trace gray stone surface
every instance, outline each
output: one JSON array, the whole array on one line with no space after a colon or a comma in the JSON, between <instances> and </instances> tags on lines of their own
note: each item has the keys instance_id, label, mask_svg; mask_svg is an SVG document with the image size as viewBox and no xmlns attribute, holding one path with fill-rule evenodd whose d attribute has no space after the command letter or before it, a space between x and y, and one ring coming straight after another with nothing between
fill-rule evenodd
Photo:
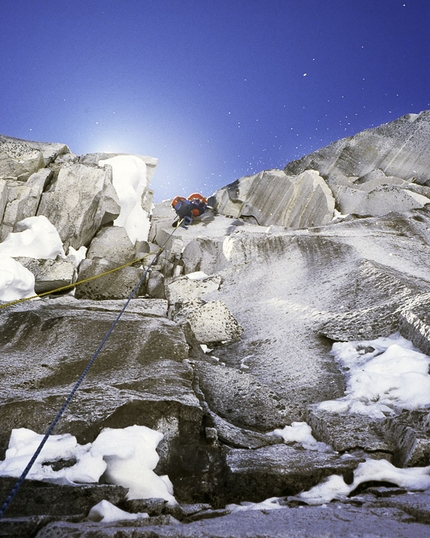
<instances>
[{"instance_id":1,"label":"gray stone surface","mask_svg":"<svg viewBox=\"0 0 430 538\"><path fill-rule=\"evenodd\" d=\"M430 354L430 320L429 313L430 293L423 293L415 297L415 299L405 304L399 315L399 330L402 335L411 341L426 354Z\"/></svg>"},{"instance_id":2,"label":"gray stone surface","mask_svg":"<svg viewBox=\"0 0 430 538\"><path fill-rule=\"evenodd\" d=\"M200 306L186 318L194 335L198 342L203 344L224 343L229 343L239 339L243 333L243 329L223 301L211 301Z\"/></svg>"},{"instance_id":3,"label":"gray stone surface","mask_svg":"<svg viewBox=\"0 0 430 538\"><path fill-rule=\"evenodd\" d=\"M188 355L188 347L183 333L178 325L140 306L146 300L140 300L121 319L85 381L85 388L76 394L57 431L71 433L76 436L81 444L92 441L104 427L123 427L136 424L146 426L162 432L165 436L159 446L161 474L168 474L183 484L176 489L190 499L201 486L193 477L208 456L199 446L205 441L201 436L202 410L194 391L192 369L183 361ZM112 310L112 302L106 308L100 303L61 299L53 299L22 304L8 310L0 319L0 357L2 375L0 380L2 428L0 434L0 447L2 459L12 428L25 427L37 432L45 431L90 360L117 315ZM31 343L31 354L25 355L28 343Z\"/></svg>"},{"instance_id":4,"label":"gray stone surface","mask_svg":"<svg viewBox=\"0 0 430 538\"><path fill-rule=\"evenodd\" d=\"M219 275L213 276L203 275L199 278L192 278L186 276L176 279L167 285L166 290L168 300L173 305L178 302L188 302L197 299L199 299L206 293L219 290L222 280Z\"/></svg>"},{"instance_id":5,"label":"gray stone surface","mask_svg":"<svg viewBox=\"0 0 430 538\"><path fill-rule=\"evenodd\" d=\"M261 226L277 225L294 229L327 224L332 219L334 214L335 200L328 186L318 172L312 171L307 171L297 176L288 176L281 170L272 170L263 172L254 176L243 178L219 191L214 196L216 209L219 213L233 217L252 217Z\"/></svg>"},{"instance_id":6,"label":"gray stone surface","mask_svg":"<svg viewBox=\"0 0 430 538\"><path fill-rule=\"evenodd\" d=\"M121 265L136 259L136 254L134 246L128 236L126 231L123 227L112 226L102 228L96 235L91 242L87 252L86 259L103 258L112 262L118 265Z\"/></svg>"},{"instance_id":7,"label":"gray stone surface","mask_svg":"<svg viewBox=\"0 0 430 538\"><path fill-rule=\"evenodd\" d=\"M21 264L31 272L32 272L35 278L35 292L39 294L65 286L67 286L74 282L76 274L75 265L73 262L62 259L54 260L50 259L46 259L37 260L33 258L16 258Z\"/></svg>"},{"instance_id":8,"label":"gray stone surface","mask_svg":"<svg viewBox=\"0 0 430 538\"><path fill-rule=\"evenodd\" d=\"M56 227L63 242L77 249L83 245L88 246L91 240L97 232L105 216L106 210L104 206L105 196L105 187L111 180L107 171L100 168L87 166L77 163L67 164L61 167L57 179L49 191L42 194L41 202L36 214L46 216ZM112 212L110 206L108 211Z\"/></svg>"},{"instance_id":9,"label":"gray stone surface","mask_svg":"<svg viewBox=\"0 0 430 538\"><path fill-rule=\"evenodd\" d=\"M176 230L141 294L151 292L160 299L133 299L62 420L56 433L74 433L80 443L91 442L103 427L121 428L138 423L163 432L157 474L168 474L182 508L170 513L160 502L148 522L108 524L89 522L78 514L53 517L47 508L8 522L18 535L29 528L40 536L119 536L322 536L427 536L430 522L428 495L379 484L363 484L347 500L322 507L298 506L297 494L335 472L348 481L359 460L384 458L400 466L428 466L430 450L428 408L400 412L375 420L361 415L322 413L317 404L345 396L345 378L330 352L333 340L370 339L399 331L427 354L430 349L427 308L430 289L430 211L426 202L429 191L429 112L422 112L338 142L286 167L285 171L268 171L240 180L217 193L224 215L209 212L187 229ZM108 281L96 280L87 290L89 299L66 297L25 303L3 310L0 319L0 412L2 419L0 447L4 454L11 428L20 426L44 432L125 303L106 299L135 285L143 269L134 267L128 276L115 274ZM7 152L28 156L26 171L18 170L14 154L4 157L0 169L16 171L0 179L0 215L12 215L11 197L7 188L43 184L42 197L56 192L59 185L81 184L88 170L98 178L100 154L80 158L58 148L11 145ZM122 233L106 226L115 214L108 167L106 181L96 194L81 188L85 209L63 227L65 245L88 243L99 233L80 272L80 278L106 270L133 253L121 240L106 237ZM307 421L316 440L330 445L334 451L321 453L271 435L271 430L289 425L294 421ZM149 244L132 246L141 253L163 245L172 231L173 214L167 202L154 208ZM227 502L263 501L277 495L285 509L228 514ZM213 305L222 305L238 331L221 336L216 324L225 319ZM204 270L211 287L180 277ZM338 210L351 212L348 218L338 214L332 221L334 199ZM71 172L79 178L75 184L63 176ZM25 208L17 203L16 215ZM127 508L139 512L140 504ZM58 207L59 222L65 218Z\"/></svg>"},{"instance_id":10,"label":"gray stone surface","mask_svg":"<svg viewBox=\"0 0 430 538\"><path fill-rule=\"evenodd\" d=\"M112 262L102 258L95 258L93 259L86 259L80 264L75 295L78 299L111 300L112 299L127 299L133 291L144 274L144 269L141 267L128 266L117 270L118 263ZM145 290L145 285L144 281L136 293L136 297L144 294ZM79 284L80 281L86 281L88 279L92 280Z\"/></svg>"},{"instance_id":11,"label":"gray stone surface","mask_svg":"<svg viewBox=\"0 0 430 538\"><path fill-rule=\"evenodd\" d=\"M283 444L278 444L253 450L237 449L229 449L226 456L227 475L225 487L225 496L237 504L243 501L260 502L266 499L255 486L256 481L265 487L269 484L274 497L281 497L291 495L297 492L310 489L314 483L318 483L331 474L348 474L352 472L361 460L360 455L341 459L337 453L323 453L315 451L308 451Z\"/></svg>"},{"instance_id":12,"label":"gray stone surface","mask_svg":"<svg viewBox=\"0 0 430 538\"><path fill-rule=\"evenodd\" d=\"M199 382L199 386L204 395L210 409L220 416L235 425L244 428L248 428L264 432L279 427L283 427L289 420L289 412L286 401L267 386L260 383L253 375L222 366L218 366L205 362L200 361L195 364L195 369Z\"/></svg>"},{"instance_id":13,"label":"gray stone surface","mask_svg":"<svg viewBox=\"0 0 430 538\"><path fill-rule=\"evenodd\" d=\"M390 460L390 455L394 454L395 446L394 441L391 436L386 434L386 430L381 423L381 421L371 420L366 415L357 415L342 413L332 413L319 409L315 406L311 406L306 415L306 422L311 426L313 434L317 439L327 444L340 453L344 453L356 450L362 450L373 455L377 453L383 454L384 458Z\"/></svg>"}]
</instances>

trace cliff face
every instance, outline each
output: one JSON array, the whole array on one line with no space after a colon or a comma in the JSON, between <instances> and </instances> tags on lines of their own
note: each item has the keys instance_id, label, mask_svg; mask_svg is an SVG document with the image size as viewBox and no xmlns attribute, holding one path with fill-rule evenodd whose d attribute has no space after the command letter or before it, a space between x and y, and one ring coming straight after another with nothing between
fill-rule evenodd
<instances>
[{"instance_id":1,"label":"cliff face","mask_svg":"<svg viewBox=\"0 0 430 538\"><path fill-rule=\"evenodd\" d=\"M174 215L168 203L157 204L150 214L150 181L156 161L148 157L101 155L75 156L64 146L0 138L0 218L2 234L0 261L11 258L10 234L20 241L20 221L44 216L56 227L64 252L41 260L28 256L12 257L31 273L36 291L77 283L74 296L53 295L0 309L1 418L0 447L3 460L11 430L24 427L43 434L160 246L168 243L118 324L57 427L55 433L72 433L81 444L93 442L104 427L123 428L137 424L162 432L156 474L168 474L179 503L210 502L213 508L243 501L257 502L280 496L293 507L294 496L333 474L349 476L365 458L382 459L404 468L430 465L429 403L412 403L401 398L402 386L382 388L377 398L366 393L356 397L350 379L355 364L345 367L331 351L333 342L351 342L356 364L384 353L375 339L399 333L425 353L430 352L429 306L430 214L429 112L423 112L337 142L280 170L241 179L214 194L212 209L186 229L178 228L169 240ZM127 221L120 187L115 189L115 176L125 170L135 179L139 210L131 203ZM285 440L277 430L306 422L312 429L314 444ZM128 511L142 511L126 503L123 490L92 485ZM43 514L31 503L10 506L10 516ZM93 491L78 505L71 514L85 516L98 494ZM130 262L128 266L86 283L78 283ZM129 157L115 170L112 157ZM53 519L65 519L60 507ZM33 489L27 484L25 496L31 498ZM175 517L189 517L184 507ZM378 499L367 497L370 509ZM391 349L395 362L401 351ZM5 497L10 483L3 479ZM82 249L83 262L75 254ZM403 370L399 377L413 375Z\"/></svg>"},{"instance_id":2,"label":"cliff face","mask_svg":"<svg viewBox=\"0 0 430 538\"><path fill-rule=\"evenodd\" d=\"M337 141L328 146L290 163L282 170L266 171L256 175L240 179L215 193L213 202L221 213L234 216L253 217L261 225L275 224L292 228L300 228L327 224L334 215L334 209L343 214L353 214L363 216L382 216L391 212L419 208L429 203L430 190L428 146L430 142L430 111L425 111L418 114L409 114L390 123L361 132L354 136Z\"/></svg>"}]
</instances>

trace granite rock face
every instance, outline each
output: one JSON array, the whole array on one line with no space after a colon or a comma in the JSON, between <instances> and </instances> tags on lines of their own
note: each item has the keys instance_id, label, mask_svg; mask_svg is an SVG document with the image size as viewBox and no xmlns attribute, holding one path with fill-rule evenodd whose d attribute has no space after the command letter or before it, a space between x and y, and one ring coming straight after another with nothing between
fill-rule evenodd
<instances>
[{"instance_id":1,"label":"granite rock face","mask_svg":"<svg viewBox=\"0 0 430 538\"><path fill-rule=\"evenodd\" d=\"M390 212L422 207L429 203L430 193L430 160L427 149L430 142L430 111L425 111L418 114L408 114L392 122L359 133L355 136L340 140L299 160L288 164L284 170L286 174L299 174L306 170L317 170L324 178L335 196L338 209L343 214L352 213L365 216L381 216Z\"/></svg>"},{"instance_id":2,"label":"granite rock face","mask_svg":"<svg viewBox=\"0 0 430 538\"><path fill-rule=\"evenodd\" d=\"M233 217L251 218L258 224L262 226L277 225L295 229L323 225L328 223L334 217L335 200L329 188L323 178L315 171L306 171L296 176L289 176L280 170L272 170L252 176L240 179L217 192L214 197L216 210L222 214Z\"/></svg>"},{"instance_id":3,"label":"granite rock face","mask_svg":"<svg viewBox=\"0 0 430 538\"><path fill-rule=\"evenodd\" d=\"M70 222L53 203L50 210L66 247L89 247L79 268L66 260L62 277L53 275L61 260L20 259L35 275L41 289L49 289L49 283L92 279L76 286L75 297L53 296L0 309L1 414L0 449L3 457L12 428L24 427L44 432L157 251L169 240L120 320L55 433L73 433L81 444L93 441L104 427L123 428L137 423L163 432L157 474L168 474L180 505L172 512L155 500L144 506L126 504L123 491L104 484L82 487L82 498L70 491L70 512L62 505L50 513L49 501L33 511L20 502L7 524L18 535L27 535L102 536L133 532L138 536L213 536L228 532L238 536L263 528L267 536L285 535L287 526L295 536L300 513L307 514L315 537L323 527L334 535L346 535L364 520L375 523L374 537L389 534L425 536L430 522L429 492L412 495L389 485L366 487L339 505L349 524L342 528L337 508L300 507L292 497L334 473L348 479L359 463L367 459L385 459L401 467L430 465L430 421L428 408L408 410L395 408L383 418L321 409L319 403L344 397L347 378L331 354L332 342L369 340L399 332L427 355L430 351L429 293L430 221L429 111L341 140L285 167L240 179L214 194L214 207L187 229L178 228L171 238L173 213L166 202L154 207L148 241L131 242L123 228L111 225L116 213L109 168L98 167L98 162L113 155L74 156L64 146L8 143L0 168L0 213L3 230L15 229L17 219L42 208L63 181L68 185L72 171L82 189L70 198L68 209L82 205L82 212ZM126 511L151 513L147 522L104 524L86 521L90 503L104 495ZM311 450L298 441L286 442L273 431L296 422L306 422L325 450ZM247 501L259 502L279 496L289 509L265 512L265 525L260 521L261 511L230 514L225 505ZM43 484L29 484L23 496L34 497ZM91 278L128 262L130 266L96 279ZM82 186L85 177L93 179L94 190ZM47 497L60 495L51 484Z\"/></svg>"},{"instance_id":4,"label":"granite rock face","mask_svg":"<svg viewBox=\"0 0 430 538\"><path fill-rule=\"evenodd\" d=\"M334 209L343 214L353 214L363 216L382 216L394 211L422 208L430 202L430 160L428 156L428 149L430 138L430 111L425 111L418 114L408 114L390 123L361 132L354 136L342 139L287 165L283 170L273 170L242 178L216 192L211 201L219 213L234 217L253 217L259 225L278 225L293 229L322 225L328 223L334 215Z\"/></svg>"},{"instance_id":5,"label":"granite rock face","mask_svg":"<svg viewBox=\"0 0 430 538\"><path fill-rule=\"evenodd\" d=\"M29 217L44 216L54 225L61 238L66 254L92 245L87 259L101 258L102 262L86 263L82 267L86 279L100 273L99 265L119 265L130 259L139 257L137 244L130 244L124 228L110 229L121 212L119 196L113 184L113 167L102 163L116 157L125 157L120 154L101 153L78 156L72 153L66 145L35 142L0 136L0 241L4 241L11 233L17 231L18 223ZM64 259L51 262L49 273L45 259L25 264L35 275L37 291L52 290L64 284L73 284L78 278L80 270L74 270L65 278L57 276L65 271ZM130 156L137 158L146 174L145 182L147 187L142 191L140 205L148 214L152 205L152 192L148 186L157 164L157 159L141 156ZM125 276L123 291L110 293L107 286L103 294L87 287L84 297L113 299L123 297L129 288L127 281L129 277ZM137 271L132 269L125 273L132 273L131 278L136 278Z\"/></svg>"}]
</instances>

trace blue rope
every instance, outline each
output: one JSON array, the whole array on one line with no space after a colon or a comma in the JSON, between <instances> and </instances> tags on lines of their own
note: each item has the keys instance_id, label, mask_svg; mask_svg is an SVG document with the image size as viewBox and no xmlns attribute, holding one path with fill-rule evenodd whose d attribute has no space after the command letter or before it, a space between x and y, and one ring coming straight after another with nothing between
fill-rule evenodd
<instances>
[{"instance_id":1,"label":"blue rope","mask_svg":"<svg viewBox=\"0 0 430 538\"><path fill-rule=\"evenodd\" d=\"M130 302L137 292L144 281L150 269L155 263L164 249L168 241L182 222L182 219L170 234L143 274L138 283L132 291L123 307L109 329L83 372L78 380L55 418L46 432L43 438L35 452L5 501L0 510L0 519L1 519L24 481L52 432L62 416L79 387L82 383L88 372L100 353L106 342L116 326Z\"/></svg>"}]
</instances>

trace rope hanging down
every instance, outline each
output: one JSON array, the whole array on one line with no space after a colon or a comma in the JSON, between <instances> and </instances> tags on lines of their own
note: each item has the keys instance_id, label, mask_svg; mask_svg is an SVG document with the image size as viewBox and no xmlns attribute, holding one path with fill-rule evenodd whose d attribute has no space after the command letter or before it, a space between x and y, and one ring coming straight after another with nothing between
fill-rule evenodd
<instances>
[{"instance_id":1,"label":"rope hanging down","mask_svg":"<svg viewBox=\"0 0 430 538\"><path fill-rule=\"evenodd\" d=\"M151 267L155 264L166 245L169 240L183 221L181 220L170 234L153 259L147 268L139 281L129 296L121 310L107 332L85 369L78 380L58 413L46 432L43 438L35 452L10 493L0 509L0 519L1 519L24 481L52 432L67 408L74 395L83 381L88 372L100 353L106 342L121 318L128 305L137 292L144 281Z\"/></svg>"}]
</instances>

